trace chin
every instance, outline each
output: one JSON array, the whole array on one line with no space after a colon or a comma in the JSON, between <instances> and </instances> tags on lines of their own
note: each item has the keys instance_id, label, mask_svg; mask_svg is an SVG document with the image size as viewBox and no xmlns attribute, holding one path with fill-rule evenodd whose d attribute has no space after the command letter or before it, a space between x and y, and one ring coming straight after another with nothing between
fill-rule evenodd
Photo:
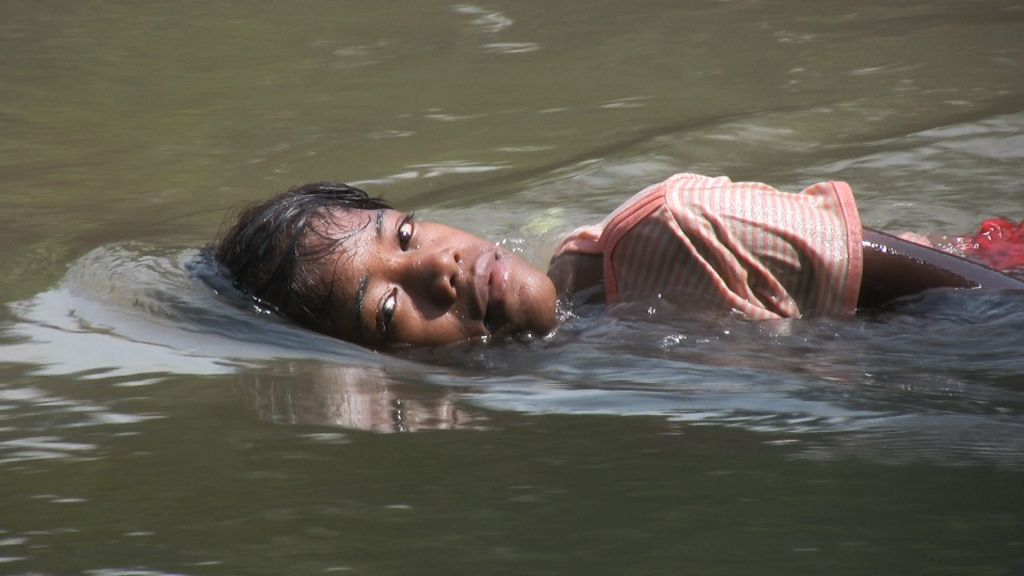
<instances>
[{"instance_id":1,"label":"chin","mask_svg":"<svg viewBox=\"0 0 1024 576\"><path fill-rule=\"evenodd\" d=\"M554 330L557 324L556 307L556 292L554 284L546 274L513 255L516 266L510 273L510 277L515 283L511 291L516 296L506 309L508 322L498 333L507 336L528 333L532 333L537 336L544 336Z\"/></svg>"},{"instance_id":2,"label":"chin","mask_svg":"<svg viewBox=\"0 0 1024 576\"><path fill-rule=\"evenodd\" d=\"M556 304L556 293L553 283L544 274L535 285L531 287L528 310L528 321L524 324L528 326L527 331L532 332L539 336L543 336L554 330L557 325Z\"/></svg>"}]
</instances>

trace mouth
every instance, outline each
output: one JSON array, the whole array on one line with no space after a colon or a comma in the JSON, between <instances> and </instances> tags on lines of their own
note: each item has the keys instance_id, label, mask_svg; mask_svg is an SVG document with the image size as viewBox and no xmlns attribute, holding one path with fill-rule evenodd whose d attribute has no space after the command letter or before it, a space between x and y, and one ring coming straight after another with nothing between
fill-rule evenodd
<instances>
[{"instance_id":1,"label":"mouth","mask_svg":"<svg viewBox=\"0 0 1024 576\"><path fill-rule=\"evenodd\" d=\"M493 333L501 329L508 321L505 298L508 272L507 262L502 259L502 254L498 251L484 254L478 258L474 267L474 291L476 308L488 333Z\"/></svg>"}]
</instances>

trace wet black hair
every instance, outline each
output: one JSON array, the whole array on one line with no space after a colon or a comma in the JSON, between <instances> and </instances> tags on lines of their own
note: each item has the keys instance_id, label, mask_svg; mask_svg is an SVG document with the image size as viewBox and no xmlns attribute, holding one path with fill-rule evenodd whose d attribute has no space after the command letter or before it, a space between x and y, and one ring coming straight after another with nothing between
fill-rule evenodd
<instances>
[{"instance_id":1,"label":"wet black hair","mask_svg":"<svg viewBox=\"0 0 1024 576\"><path fill-rule=\"evenodd\" d=\"M340 210L378 210L392 208L387 201L371 196L361 189L343 183L331 182L318 182L298 186L242 211L234 222L221 237L214 248L214 257L231 278L234 286L249 298L256 309L276 313L309 328L323 332L336 334L336 328L331 324L333 315L325 313L324 307L332 296L333 287L324 285L306 264L316 264L338 252L347 235L335 237L326 235L324 223L331 213ZM309 234L317 234L316 241L310 241Z\"/></svg>"}]
</instances>

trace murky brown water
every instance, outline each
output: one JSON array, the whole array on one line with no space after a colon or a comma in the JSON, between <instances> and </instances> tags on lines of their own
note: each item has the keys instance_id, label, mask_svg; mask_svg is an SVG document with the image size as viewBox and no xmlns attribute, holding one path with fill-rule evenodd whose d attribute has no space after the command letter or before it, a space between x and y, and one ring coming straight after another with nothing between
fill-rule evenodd
<instances>
[{"instance_id":1,"label":"murky brown water","mask_svg":"<svg viewBox=\"0 0 1024 576\"><path fill-rule=\"evenodd\" d=\"M682 170L762 180L789 190L830 177L853 183L867 224L885 229L964 233L989 214L1024 215L1024 5L1010 1L920 3L808 1L442 2L0 2L0 420L0 572L12 574L508 574L1021 573L1024 564L1024 298L1014 294L982 299L938 294L876 319L759 324L682 316L671 310L585 310L550 342L383 357L226 306L197 278L205 273L196 255L232 209L295 184L328 178L356 182L408 209L504 242L542 263L559 233L602 216L636 189Z\"/></svg>"}]
</instances>

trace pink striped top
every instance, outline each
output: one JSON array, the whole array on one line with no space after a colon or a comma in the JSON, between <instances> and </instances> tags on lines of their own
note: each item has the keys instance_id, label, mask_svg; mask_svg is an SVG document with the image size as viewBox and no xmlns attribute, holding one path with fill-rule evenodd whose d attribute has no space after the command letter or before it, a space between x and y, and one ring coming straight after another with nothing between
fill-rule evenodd
<instances>
[{"instance_id":1,"label":"pink striped top","mask_svg":"<svg viewBox=\"0 0 1024 576\"><path fill-rule=\"evenodd\" d=\"M736 310L753 319L793 318L809 315L849 315L855 312L862 274L862 228L851 188L845 182L823 182L808 187L800 194L786 193L761 183L733 182L725 177L712 178L694 174L678 174L635 195L597 225L577 229L557 248L556 255L568 252L603 255L606 299L609 303L658 297L694 308Z\"/></svg>"}]
</instances>

